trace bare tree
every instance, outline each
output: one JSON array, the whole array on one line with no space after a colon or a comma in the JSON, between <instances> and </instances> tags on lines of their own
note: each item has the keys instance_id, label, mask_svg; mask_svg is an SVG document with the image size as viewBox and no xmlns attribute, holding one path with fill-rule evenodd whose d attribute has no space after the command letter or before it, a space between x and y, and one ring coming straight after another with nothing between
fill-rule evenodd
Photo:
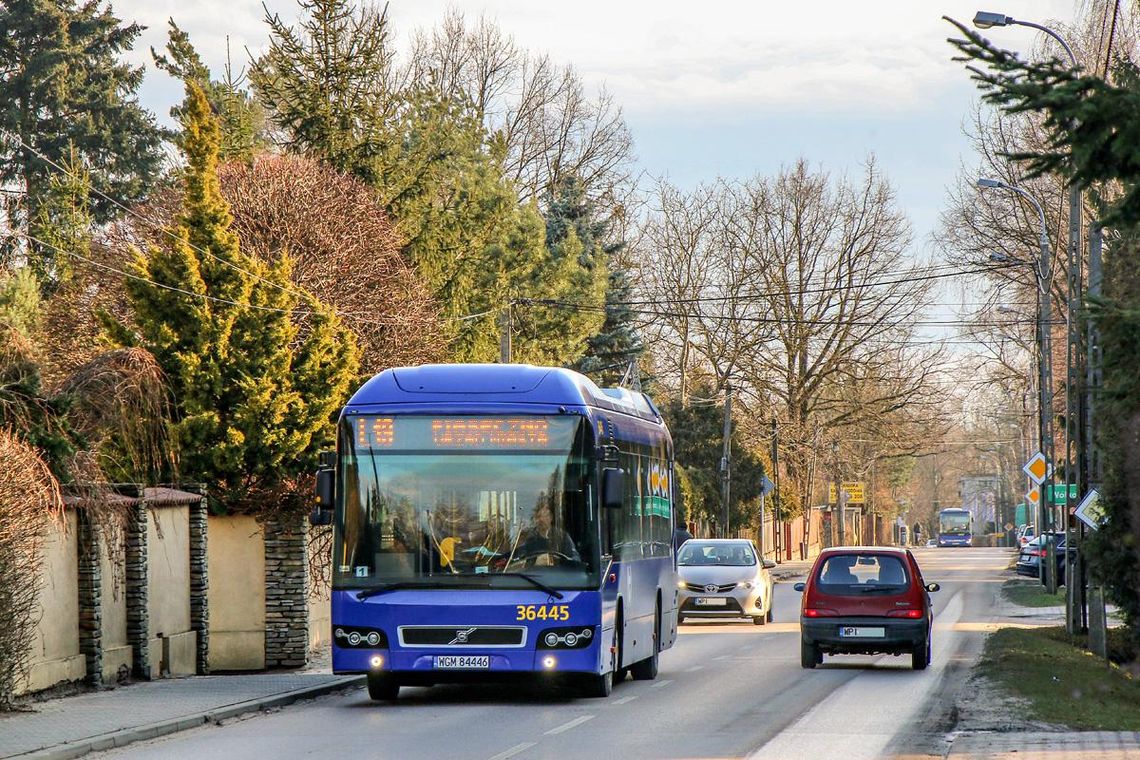
<instances>
[{"instance_id":1,"label":"bare tree","mask_svg":"<svg viewBox=\"0 0 1140 760\"><path fill-rule=\"evenodd\" d=\"M661 182L642 242L643 312L652 320L654 367L684 395L692 372L711 374L720 389L731 380L747 413L780 419L782 457L800 500L812 498L812 473L831 441L874 429L878 445L865 451L870 461L922 451L941 417L930 412L941 354L913 341L930 292L931 280L907 266L908 224L896 205L893 191L870 160L858 182L835 179L800 162L774 177L733 184L723 181L687 195Z\"/></svg>"},{"instance_id":2,"label":"bare tree","mask_svg":"<svg viewBox=\"0 0 1140 760\"><path fill-rule=\"evenodd\" d=\"M433 83L444 95L460 98L473 108L488 129L502 140L504 172L515 182L522 200L543 202L558 184L572 175L581 182L591 200L601 202L614 213L620 212L630 184L633 142L620 108L605 88L591 97L572 66L558 67L549 57L528 54L484 15L470 22L462 12L452 9L436 28L420 31L414 39L410 62L410 81Z\"/></svg>"}]
</instances>

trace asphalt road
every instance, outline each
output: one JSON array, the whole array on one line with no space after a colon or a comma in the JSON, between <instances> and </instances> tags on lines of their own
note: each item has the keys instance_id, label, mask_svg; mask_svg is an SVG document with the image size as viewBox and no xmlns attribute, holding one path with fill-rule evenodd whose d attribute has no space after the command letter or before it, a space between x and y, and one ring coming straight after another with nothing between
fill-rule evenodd
<instances>
[{"instance_id":1,"label":"asphalt road","mask_svg":"<svg viewBox=\"0 0 1140 760\"><path fill-rule=\"evenodd\" d=\"M679 758L716 757L797 758L854 760L935 752L958 689L997 613L996 596L1011 554L997 549L916 549L926 579L943 585L933 596L936 613L932 665L924 672L910 671L908 656L827 657L822 666L808 672L799 668L798 595L790 579L775 586L775 622L763 627L732 621L702 621L682 626L678 645L662 655L657 681L619 683L608 700L588 699L542 689L500 685L405 688L397 705L374 704L362 689L285 708L279 712L195 730L101 755L116 758L447 758Z\"/></svg>"}]
</instances>

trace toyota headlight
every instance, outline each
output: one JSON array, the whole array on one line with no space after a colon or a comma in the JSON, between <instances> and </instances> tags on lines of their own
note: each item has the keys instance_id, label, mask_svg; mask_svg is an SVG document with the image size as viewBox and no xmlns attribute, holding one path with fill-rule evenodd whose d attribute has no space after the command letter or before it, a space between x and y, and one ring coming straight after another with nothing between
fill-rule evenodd
<instances>
[{"instance_id":1,"label":"toyota headlight","mask_svg":"<svg viewBox=\"0 0 1140 760\"><path fill-rule=\"evenodd\" d=\"M750 589L753 587L753 583L750 581L742 581L737 584L738 588L746 589Z\"/></svg>"}]
</instances>

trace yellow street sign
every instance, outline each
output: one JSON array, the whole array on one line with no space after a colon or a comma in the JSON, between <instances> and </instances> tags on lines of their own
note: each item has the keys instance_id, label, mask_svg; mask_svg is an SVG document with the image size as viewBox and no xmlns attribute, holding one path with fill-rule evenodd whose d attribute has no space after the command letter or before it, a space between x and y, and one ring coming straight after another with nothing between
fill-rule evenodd
<instances>
[{"instance_id":1,"label":"yellow street sign","mask_svg":"<svg viewBox=\"0 0 1140 760\"><path fill-rule=\"evenodd\" d=\"M856 504L861 505L866 503L865 498L865 483L860 481L841 482L841 488L847 495L846 503L849 505ZM837 497L834 484L829 486L829 503L837 503Z\"/></svg>"},{"instance_id":2,"label":"yellow street sign","mask_svg":"<svg viewBox=\"0 0 1140 760\"><path fill-rule=\"evenodd\" d=\"M1033 482L1039 485L1043 483L1052 473L1052 466L1041 452L1037 452L1023 465L1023 470Z\"/></svg>"}]
</instances>

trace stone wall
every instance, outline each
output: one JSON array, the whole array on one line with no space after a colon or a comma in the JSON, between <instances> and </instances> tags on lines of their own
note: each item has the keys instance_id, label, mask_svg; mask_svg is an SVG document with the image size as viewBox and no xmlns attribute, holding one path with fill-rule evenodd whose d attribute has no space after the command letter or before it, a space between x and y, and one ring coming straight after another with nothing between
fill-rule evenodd
<instances>
[{"instance_id":1,"label":"stone wall","mask_svg":"<svg viewBox=\"0 0 1140 760\"><path fill-rule=\"evenodd\" d=\"M265 572L266 590L265 613L266 628L265 641L265 667L291 668L304 666L307 662L309 624L307 542L307 519L297 517L267 519L265 526Z\"/></svg>"}]
</instances>

